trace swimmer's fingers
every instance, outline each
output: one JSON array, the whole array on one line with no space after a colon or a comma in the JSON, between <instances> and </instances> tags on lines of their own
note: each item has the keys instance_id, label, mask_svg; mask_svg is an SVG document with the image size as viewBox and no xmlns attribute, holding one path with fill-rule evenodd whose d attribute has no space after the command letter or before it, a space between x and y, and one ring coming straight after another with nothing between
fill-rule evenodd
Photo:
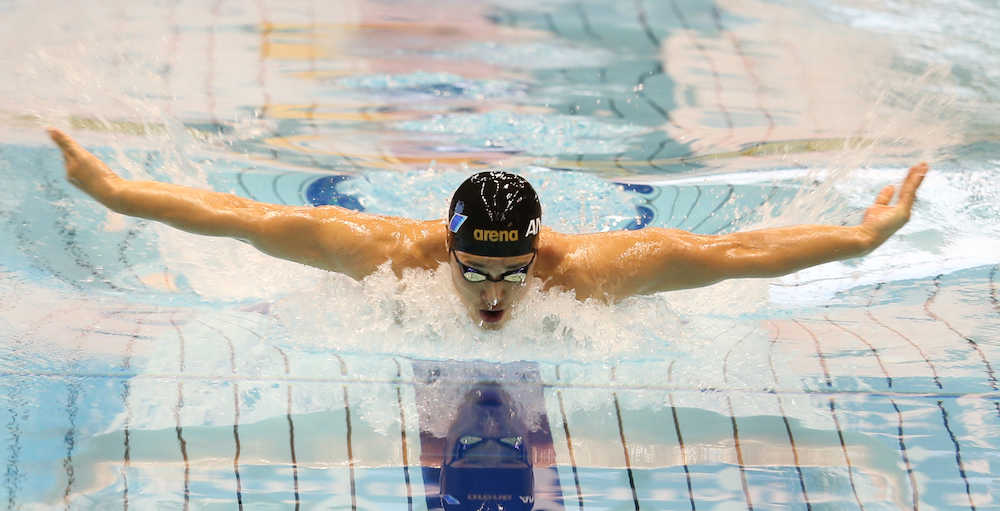
<instances>
[{"instance_id":1,"label":"swimmer's fingers","mask_svg":"<svg viewBox=\"0 0 1000 511\"><path fill-rule=\"evenodd\" d=\"M116 179L117 175L95 156L90 153L64 132L54 128L47 129L50 138L59 146L64 158L67 178L72 184L89 192L94 186L111 179Z\"/></svg>"},{"instance_id":2,"label":"swimmer's fingers","mask_svg":"<svg viewBox=\"0 0 1000 511\"><path fill-rule=\"evenodd\" d=\"M72 158L78 159L85 151L76 141L60 130L53 128L49 128L47 131L50 137L60 148L64 156L68 160Z\"/></svg>"},{"instance_id":3,"label":"swimmer's fingers","mask_svg":"<svg viewBox=\"0 0 1000 511\"><path fill-rule=\"evenodd\" d=\"M893 185L888 185L882 189L882 190L876 198L875 203L879 205L888 205L894 194L895 189Z\"/></svg>"},{"instance_id":4,"label":"swimmer's fingers","mask_svg":"<svg viewBox=\"0 0 1000 511\"><path fill-rule=\"evenodd\" d=\"M929 169L928 165L922 162L910 168L908 173L901 187L899 197L899 203L909 210L911 208L916 196L916 192Z\"/></svg>"}]
</instances>

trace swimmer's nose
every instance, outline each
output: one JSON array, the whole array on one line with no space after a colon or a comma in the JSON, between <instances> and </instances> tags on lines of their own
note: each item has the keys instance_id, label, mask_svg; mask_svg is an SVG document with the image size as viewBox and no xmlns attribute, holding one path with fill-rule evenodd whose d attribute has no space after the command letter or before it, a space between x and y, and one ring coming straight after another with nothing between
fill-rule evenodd
<instances>
[{"instance_id":1,"label":"swimmer's nose","mask_svg":"<svg viewBox=\"0 0 1000 511\"><path fill-rule=\"evenodd\" d=\"M481 296L481 298L484 304L491 309L497 308L501 304L503 303L504 295L504 291L501 283L493 282L489 282L484 285Z\"/></svg>"}]
</instances>

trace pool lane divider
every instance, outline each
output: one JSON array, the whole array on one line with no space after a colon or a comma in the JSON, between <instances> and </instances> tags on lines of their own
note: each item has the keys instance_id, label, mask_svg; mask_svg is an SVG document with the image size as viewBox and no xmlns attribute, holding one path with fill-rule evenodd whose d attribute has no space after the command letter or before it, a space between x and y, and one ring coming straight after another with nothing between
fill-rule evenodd
<instances>
[{"instance_id":1,"label":"pool lane divider","mask_svg":"<svg viewBox=\"0 0 1000 511\"><path fill-rule=\"evenodd\" d=\"M700 55L703 62L707 63L713 78L716 106L723 115L728 129L728 136L719 143L724 143L730 139L734 133L734 127L731 115L724 103L722 99L722 87L720 75L714 61L709 54L704 46L694 34L695 32L691 27L686 17L680 8L676 0L670 0L671 9Z\"/></svg>"},{"instance_id":2,"label":"pool lane divider","mask_svg":"<svg viewBox=\"0 0 1000 511\"><path fill-rule=\"evenodd\" d=\"M913 511L919 511L919 487L915 477L912 465L908 455L905 443L904 424L902 414L895 400L890 399L890 402L897 415L897 437L901 455L910 484L912 495L912 507Z\"/></svg>"},{"instance_id":3,"label":"pool lane divider","mask_svg":"<svg viewBox=\"0 0 1000 511\"><path fill-rule=\"evenodd\" d=\"M753 505L750 493L742 451L739 438L739 431L730 394L726 394L726 399L731 421L732 435L734 443L734 448L737 455L737 460L741 483L748 511L753 511Z\"/></svg>"},{"instance_id":4,"label":"pool lane divider","mask_svg":"<svg viewBox=\"0 0 1000 511\"><path fill-rule=\"evenodd\" d=\"M63 496L63 501L67 510L70 506L70 496L72 493L72 487L75 481L75 469L73 463L73 453L75 448L76 434L76 421L78 410L79 384L70 384L68 388L68 392L65 410L68 418L69 428L64 436L64 441L66 452L62 464L67 480Z\"/></svg>"},{"instance_id":5,"label":"pool lane divider","mask_svg":"<svg viewBox=\"0 0 1000 511\"><path fill-rule=\"evenodd\" d=\"M933 280L934 288L924 303L923 308L928 316L944 325L953 333L960 338L965 340L978 355L984 364L991 389L995 391L999 389L997 379L992 366L977 342L970 337L963 334L958 331L945 319L931 311L930 307L940 291L940 281L943 274L939 274Z\"/></svg>"},{"instance_id":6,"label":"pool lane divider","mask_svg":"<svg viewBox=\"0 0 1000 511\"><path fill-rule=\"evenodd\" d=\"M948 414L941 400L938 400L937 405L941 413L943 424L954 447L956 464L958 469L959 474L964 483L966 493L971 511L976 511L976 506L972 494L969 480L968 480L961 454L961 450L960 445L955 435L950 426L948 418Z\"/></svg>"},{"instance_id":7,"label":"pool lane divider","mask_svg":"<svg viewBox=\"0 0 1000 511\"><path fill-rule=\"evenodd\" d=\"M998 300L996 286L995 281L995 277L1000 266L994 265L991 269L989 276L990 284L990 299L995 309L1000 313L1000 300Z\"/></svg>"},{"instance_id":8,"label":"pool lane divider","mask_svg":"<svg viewBox=\"0 0 1000 511\"><path fill-rule=\"evenodd\" d=\"M288 425L289 448L293 482L294 509L298 511L301 506L297 457L296 451L294 422L293 418L292 383L286 380L286 421ZM286 352L277 346L272 345L282 359L283 372L287 378L290 374L290 363ZM257 338L257 342L265 342L264 337L256 331L242 324L229 323L246 331ZM235 353L231 348L230 354L231 371L235 376ZM341 370L346 372L346 367L338 355ZM204 325L214 329L221 334L221 331L204 322L199 321ZM226 337L232 349L231 338ZM235 428L233 434L237 434Z\"/></svg>"},{"instance_id":9,"label":"pool lane divider","mask_svg":"<svg viewBox=\"0 0 1000 511\"><path fill-rule=\"evenodd\" d=\"M607 99L609 110L614 114L616 118L621 119L625 119L625 116L617 106L614 100L615 99L608 94ZM607 68L601 68L600 72L600 79L602 84L607 83ZM588 166L592 163L588 162Z\"/></svg>"},{"instance_id":10,"label":"pool lane divider","mask_svg":"<svg viewBox=\"0 0 1000 511\"><path fill-rule=\"evenodd\" d=\"M682 464L685 476L690 506L692 511L696 511L696 504L693 492L693 486L687 459L686 448L680 426L677 409L672 392L668 392L668 399L670 404L672 417L676 436L680 451ZM668 366L668 382L672 382L673 376L673 368L676 360L672 360Z\"/></svg>"},{"instance_id":11,"label":"pool lane divider","mask_svg":"<svg viewBox=\"0 0 1000 511\"><path fill-rule=\"evenodd\" d=\"M546 12L544 15L545 22L548 29L551 32L557 37L563 37L563 35L560 31L556 25L554 20L550 12ZM565 72L565 70L562 71Z\"/></svg>"},{"instance_id":12,"label":"pool lane divider","mask_svg":"<svg viewBox=\"0 0 1000 511\"><path fill-rule=\"evenodd\" d=\"M81 385L78 378L70 377L67 386L67 397L65 405L68 427L64 437L65 454L62 463L66 478L66 484L63 496L63 502L66 509L70 509L73 486L76 480L73 456L76 447L77 433L77 420L79 412L79 398L81 390ZM67 366L79 366L84 341L89 335L89 331L93 330L103 319L103 318L94 321L77 335L72 350L67 358Z\"/></svg>"},{"instance_id":13,"label":"pool lane divider","mask_svg":"<svg viewBox=\"0 0 1000 511\"><path fill-rule=\"evenodd\" d=\"M661 46L661 42L658 36L653 31L648 21L648 15L642 0L634 0L634 5L636 9L637 13L638 22L643 31L653 48L659 53Z\"/></svg>"},{"instance_id":14,"label":"pool lane divider","mask_svg":"<svg viewBox=\"0 0 1000 511\"><path fill-rule=\"evenodd\" d=\"M826 386L831 389L833 388L833 383L826 359L825 353L823 351L818 338L813 331L801 323L798 319L792 318L791 321L808 334L813 342L814 347L824 378Z\"/></svg>"},{"instance_id":15,"label":"pool lane divider","mask_svg":"<svg viewBox=\"0 0 1000 511\"><path fill-rule=\"evenodd\" d=\"M19 221L11 216L8 221L14 227L14 235L17 240L17 245L18 251L25 255L29 262L30 266L42 271L45 275L50 275L59 281L68 285L76 291L82 291L83 287L76 279L70 278L44 260L38 257L31 245L35 242L28 237L24 227L28 223Z\"/></svg>"},{"instance_id":16,"label":"pool lane divider","mask_svg":"<svg viewBox=\"0 0 1000 511\"><path fill-rule=\"evenodd\" d=\"M763 139L762 143L768 143L772 135L775 128L775 120L769 110L765 107L762 94L764 87L752 64L748 55L744 52L741 44L733 32L725 29L722 22L721 13L716 4L711 6L712 17L716 27L720 34L725 34L730 42L734 50L741 60L744 68L754 88L754 95L757 103L757 107L767 120L768 128Z\"/></svg>"},{"instance_id":17,"label":"pool lane divider","mask_svg":"<svg viewBox=\"0 0 1000 511\"><path fill-rule=\"evenodd\" d=\"M845 461L847 465L849 480L853 494L860 511L866 510L857 491L854 475L854 467L849 454L845 440L843 430L841 427L834 398L829 398L829 407L834 423L838 438Z\"/></svg>"},{"instance_id":18,"label":"pool lane divider","mask_svg":"<svg viewBox=\"0 0 1000 511\"><path fill-rule=\"evenodd\" d=\"M788 417L783 406L783 401L780 394L775 393L775 396L793 456L793 461L800 488L807 511L812 511L812 506L806 486L799 457L798 450ZM768 352L768 362L770 370L776 388L778 384L778 379L774 363L774 348L780 336L780 326L776 323L769 321L775 331L769 341Z\"/></svg>"},{"instance_id":19,"label":"pool lane divider","mask_svg":"<svg viewBox=\"0 0 1000 511\"><path fill-rule=\"evenodd\" d=\"M881 357L877 348L872 345L869 341L855 332L834 321L830 318L828 313L824 314L824 318L828 323L852 336L864 344L870 350L886 379L887 387L891 389L893 386L893 381Z\"/></svg>"},{"instance_id":20,"label":"pool lane divider","mask_svg":"<svg viewBox=\"0 0 1000 511\"><path fill-rule=\"evenodd\" d=\"M346 432L346 446L348 458L349 478L349 482L352 511L357 511L357 499L356 472L355 462L353 454L353 436L350 405L347 383L345 381L342 386L344 405ZM333 353L334 357L338 360L341 376L347 378L347 367L343 358L337 353Z\"/></svg>"},{"instance_id":21,"label":"pool lane divider","mask_svg":"<svg viewBox=\"0 0 1000 511\"><path fill-rule=\"evenodd\" d=\"M631 465L630 455L623 425L619 400L616 392L613 392L612 394L616 415L620 441L623 449L624 458L626 466L626 470L635 510L640 511L640 506L637 494L633 471Z\"/></svg>"},{"instance_id":22,"label":"pool lane divider","mask_svg":"<svg viewBox=\"0 0 1000 511\"><path fill-rule=\"evenodd\" d=\"M738 426L735 415L730 392L725 393L731 425L734 449L737 456L737 464L740 476L742 490L744 495L748 511L753 511L753 506L748 484L741 446L740 446ZM723 369L723 377L724 383L728 383L727 365L729 354L751 334L754 330L751 330L733 345L728 352L724 360Z\"/></svg>"},{"instance_id":23,"label":"pool lane divider","mask_svg":"<svg viewBox=\"0 0 1000 511\"><path fill-rule=\"evenodd\" d=\"M407 507L409 511L413 511L413 503L412 486L409 468L409 448L407 438L407 425L404 406L402 396L402 389L401 385L398 381L395 387L400 417L400 426L401 448L403 467L404 480L406 491ZM394 357L393 360L397 369L396 376L397 380L402 381L402 367L398 359Z\"/></svg>"},{"instance_id":24,"label":"pool lane divider","mask_svg":"<svg viewBox=\"0 0 1000 511\"><path fill-rule=\"evenodd\" d=\"M667 144L671 139L667 137L664 137L652 153L647 156L646 161L650 167L663 171L667 169L665 169L657 165L654 161L657 155L664 150Z\"/></svg>"},{"instance_id":25,"label":"pool lane divider","mask_svg":"<svg viewBox=\"0 0 1000 511\"><path fill-rule=\"evenodd\" d=\"M10 419L5 426L11 438L7 450L5 477L8 509L15 509L17 505L17 499L21 481L24 477L21 461L22 448L21 439L23 433L20 418L28 415L27 408L29 403L23 392L28 383L19 384L18 380L25 381L31 378L27 375L21 375L7 374L4 378L13 380L7 389L7 407ZM54 317L61 316L70 311L70 309L50 311L22 333L13 336L10 340L11 347L18 352L22 351L26 341L43 326L49 324Z\"/></svg>"},{"instance_id":26,"label":"pool lane divider","mask_svg":"<svg viewBox=\"0 0 1000 511\"><path fill-rule=\"evenodd\" d=\"M904 340L918 352L931 370L933 381L939 389L944 389L934 364L920 346L907 336L898 330L888 325L877 318L871 311L871 307L876 293L884 286L885 282L879 282L876 286L871 295L865 309L866 316L874 322L885 329L888 330Z\"/></svg>"},{"instance_id":27,"label":"pool lane divider","mask_svg":"<svg viewBox=\"0 0 1000 511\"><path fill-rule=\"evenodd\" d=\"M995 282L995 276L1000 266L994 265L991 269L989 278L990 280L990 299L995 309L1000 313L1000 300L998 300ZM1000 416L1000 400L994 403L998 416Z\"/></svg>"},{"instance_id":28,"label":"pool lane divider","mask_svg":"<svg viewBox=\"0 0 1000 511\"><path fill-rule=\"evenodd\" d=\"M582 2L576 2L574 6L578 17L580 18L582 28L587 35L594 40L600 43L604 42L602 37L594 30L591 24Z\"/></svg>"},{"instance_id":29,"label":"pool lane divider","mask_svg":"<svg viewBox=\"0 0 1000 511\"><path fill-rule=\"evenodd\" d=\"M19 418L27 405L22 386L16 382L11 382L7 395L8 412L11 418L5 426L10 437L10 441L7 447L7 453L5 477L5 481L7 492L7 508L11 510L15 509L22 476L20 464L20 459L22 450L21 439L22 432Z\"/></svg>"},{"instance_id":30,"label":"pool lane divider","mask_svg":"<svg viewBox=\"0 0 1000 511\"><path fill-rule=\"evenodd\" d=\"M286 383L286 418L288 425L290 457L292 466L293 484L295 511L299 511L301 502L300 500L298 470L295 442L294 423L292 416L292 387L291 383ZM277 346L271 346L279 353L283 360L284 372L287 376L290 372L290 364L286 353ZM263 338L254 332L260 339Z\"/></svg>"},{"instance_id":31,"label":"pool lane divider","mask_svg":"<svg viewBox=\"0 0 1000 511\"><path fill-rule=\"evenodd\" d=\"M357 511L357 505L355 465L353 454L352 435L352 429L349 400L348 392L346 384L343 387L343 392L346 429L346 442L349 466L350 484L351 506L352 511Z\"/></svg>"},{"instance_id":32,"label":"pool lane divider","mask_svg":"<svg viewBox=\"0 0 1000 511\"><path fill-rule=\"evenodd\" d=\"M1000 313L1000 300L998 300L995 282L995 277L1000 265L994 265L991 269L989 278L990 280L990 299L998 313ZM1000 401L995 401L994 403L998 416L1000 416Z\"/></svg>"},{"instance_id":33,"label":"pool lane divider","mask_svg":"<svg viewBox=\"0 0 1000 511\"><path fill-rule=\"evenodd\" d=\"M904 423L901 411L891 394L887 394L890 402L897 416L897 437L900 453L905 467L912 493L913 511L919 511L919 489L907 451L905 442ZM836 412L834 397L829 397L829 404L843 452L848 466L850 480L855 497L860 509L864 508L857 493L853 477L853 469ZM859 335L849 331L867 346L872 346L870 342ZM891 382L891 377L886 369L885 373L887 380ZM869 309L871 305L871 299L868 304Z\"/></svg>"},{"instance_id":34,"label":"pool lane divider","mask_svg":"<svg viewBox=\"0 0 1000 511\"><path fill-rule=\"evenodd\" d=\"M567 416L563 397L561 389L557 389L556 393L559 406L563 429L567 444L567 448L571 466L577 498L579 511L584 511L584 502L579 477L578 468ZM555 375L557 381L561 380L560 364L556 364L555 369Z\"/></svg>"},{"instance_id":35,"label":"pool lane divider","mask_svg":"<svg viewBox=\"0 0 1000 511\"><path fill-rule=\"evenodd\" d=\"M579 477L573 444L568 423L567 415L565 409L564 401L561 390L556 390L557 398L559 405L563 429L566 439L569 456L577 497L579 511L584 511L584 502Z\"/></svg>"},{"instance_id":36,"label":"pool lane divider","mask_svg":"<svg viewBox=\"0 0 1000 511\"><path fill-rule=\"evenodd\" d=\"M695 199L693 200L689 209L687 212L677 225L676 227L680 228L689 220L694 209L700 200L703 192L701 185L695 185L694 187L696 192Z\"/></svg>"},{"instance_id":37,"label":"pool lane divider","mask_svg":"<svg viewBox=\"0 0 1000 511\"><path fill-rule=\"evenodd\" d=\"M233 468L235 480L235 489L238 507L239 510L243 511L242 479L241 479L239 462L241 453L241 442L239 433L240 415L239 382L234 380L231 384L233 391L234 414L233 417L233 433L235 450L233 460ZM229 355L230 371L233 375L237 374L235 355L235 348L231 338L222 331L203 321L198 322L214 331L225 340L228 350Z\"/></svg>"},{"instance_id":38,"label":"pool lane divider","mask_svg":"<svg viewBox=\"0 0 1000 511\"><path fill-rule=\"evenodd\" d=\"M715 215L723 205L727 204L734 193L735 188L732 184L727 184L728 190L724 198L716 205L714 209L710 212L697 224L689 229L692 232L697 233L698 229L708 220L714 217Z\"/></svg>"},{"instance_id":39,"label":"pool lane divider","mask_svg":"<svg viewBox=\"0 0 1000 511\"><path fill-rule=\"evenodd\" d=\"M132 417L131 396L131 379L123 379L122 384L122 390L120 395L124 412L122 465L121 470L123 486L122 498L123 504L123 511L128 511L129 503L129 494L128 471L131 465L131 445L130 430ZM126 344L121 366L123 371L131 371L135 344L140 337L143 324L143 318L139 316L135 322L135 329L130 336Z\"/></svg>"},{"instance_id":40,"label":"pool lane divider","mask_svg":"<svg viewBox=\"0 0 1000 511\"><path fill-rule=\"evenodd\" d=\"M645 83L648 79L659 75L663 75L664 71L662 62L657 61L652 69L641 74L640 75L634 88L637 95L641 98L668 123L679 130L683 130L671 116L670 113L657 102L645 93ZM635 0L639 2L642 0Z\"/></svg>"},{"instance_id":41,"label":"pool lane divider","mask_svg":"<svg viewBox=\"0 0 1000 511\"><path fill-rule=\"evenodd\" d=\"M748 337L756 331L756 329L747 330L747 333L742 336L728 349L726 354L723 359L723 381L725 385L728 385L728 362L730 357L737 347L741 345ZM774 391L775 389L770 390Z\"/></svg>"},{"instance_id":42,"label":"pool lane divider","mask_svg":"<svg viewBox=\"0 0 1000 511\"><path fill-rule=\"evenodd\" d=\"M286 381L286 421L288 425L290 459L292 471L294 501L295 505L294 509L298 511L301 506L298 469L295 439L295 432L293 416L292 395L292 383ZM282 359L283 371L287 378L290 374L290 363L286 352L277 346L271 345ZM265 342L264 337L256 331L242 324L229 322L227 323L242 329L254 336L258 342ZM230 362L232 370L232 374L236 375L235 364L235 352L230 349ZM337 356L341 370L346 372L346 367L342 359ZM198 322L222 334L220 330L203 321ZM225 337L229 343L231 349L233 346L230 337ZM238 463L238 453L237 460L233 463ZM233 434L237 434L235 428Z\"/></svg>"},{"instance_id":43,"label":"pool lane divider","mask_svg":"<svg viewBox=\"0 0 1000 511\"><path fill-rule=\"evenodd\" d=\"M54 225L62 239L65 251L70 255L77 266L90 274L93 279L104 284L112 291L124 291L116 285L86 257L84 252L76 241L76 230L69 219L72 215L69 209L65 204L69 199L63 188L57 185L46 175L41 180L41 189L49 204L59 212L54 221ZM46 168L46 162L42 160L49 155L49 151L36 151L36 168L42 169Z\"/></svg>"},{"instance_id":44,"label":"pool lane divider","mask_svg":"<svg viewBox=\"0 0 1000 511\"><path fill-rule=\"evenodd\" d=\"M831 397L828 400L828 405L848 471L848 476L853 495L860 510L864 511L864 506L861 501L856 486L854 476L854 468L849 455L840 422L836 412L835 398ZM826 361L826 356L823 350L818 337L813 331L804 324L793 318L793 322L803 329L812 338L826 378L826 383L828 388L832 388L833 384ZM786 427L791 435L790 429L786 421ZM775 374L772 360L772 373ZM776 375L774 381L777 383ZM779 397L779 408L781 406ZM784 413L782 409L783 417Z\"/></svg>"},{"instance_id":45,"label":"pool lane divider","mask_svg":"<svg viewBox=\"0 0 1000 511\"><path fill-rule=\"evenodd\" d=\"M70 197L46 175L40 181L43 195L58 213L53 223L62 240L65 251L72 259L74 264L89 274L95 281L103 283L112 291L123 291L113 283L89 261L76 241L76 229L71 226L72 222L69 219L71 215L69 209L64 205ZM37 158L36 167L42 169L46 168L44 157L48 155L48 151L39 151L35 154ZM78 290L84 289L73 279L63 276L64 280ZM58 277L62 274L48 266L53 276Z\"/></svg>"},{"instance_id":46,"label":"pool lane divider","mask_svg":"<svg viewBox=\"0 0 1000 511\"><path fill-rule=\"evenodd\" d=\"M187 448L187 444L183 435L183 428L181 424L181 411L184 405L183 390L184 380L177 379L177 400L174 408L175 428L176 437L178 441L179 450L182 456L184 467L184 475L183 490L184 502L183 509L186 511L190 509L190 463ZM182 331L172 315L169 320L177 333L179 346L179 373L183 374L185 367L185 338Z\"/></svg>"}]
</instances>

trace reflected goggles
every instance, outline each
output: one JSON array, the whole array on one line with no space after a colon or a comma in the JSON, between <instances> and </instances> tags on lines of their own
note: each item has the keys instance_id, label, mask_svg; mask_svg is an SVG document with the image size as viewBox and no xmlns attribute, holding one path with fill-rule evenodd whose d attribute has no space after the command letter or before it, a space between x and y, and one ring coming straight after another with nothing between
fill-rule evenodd
<instances>
[{"instance_id":1,"label":"reflected goggles","mask_svg":"<svg viewBox=\"0 0 1000 511\"><path fill-rule=\"evenodd\" d=\"M528 270L535 258L536 252L532 252L532 257L527 264L519 268L505 272L494 278L480 270L462 263L453 249L452 253L455 260L462 272L463 277L469 282L478 283L486 281L524 284L527 278L527 274Z\"/></svg>"}]
</instances>

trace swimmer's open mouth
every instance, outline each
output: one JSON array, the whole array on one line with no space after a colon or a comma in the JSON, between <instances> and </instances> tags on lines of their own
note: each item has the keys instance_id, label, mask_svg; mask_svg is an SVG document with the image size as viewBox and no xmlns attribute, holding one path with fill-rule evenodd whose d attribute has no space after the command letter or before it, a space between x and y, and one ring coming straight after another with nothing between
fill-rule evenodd
<instances>
[{"instance_id":1,"label":"swimmer's open mouth","mask_svg":"<svg viewBox=\"0 0 1000 511\"><path fill-rule=\"evenodd\" d=\"M489 323L493 323L497 322L501 320L505 311L503 309L499 310L488 310L480 309L479 311L480 317L484 322Z\"/></svg>"}]
</instances>

